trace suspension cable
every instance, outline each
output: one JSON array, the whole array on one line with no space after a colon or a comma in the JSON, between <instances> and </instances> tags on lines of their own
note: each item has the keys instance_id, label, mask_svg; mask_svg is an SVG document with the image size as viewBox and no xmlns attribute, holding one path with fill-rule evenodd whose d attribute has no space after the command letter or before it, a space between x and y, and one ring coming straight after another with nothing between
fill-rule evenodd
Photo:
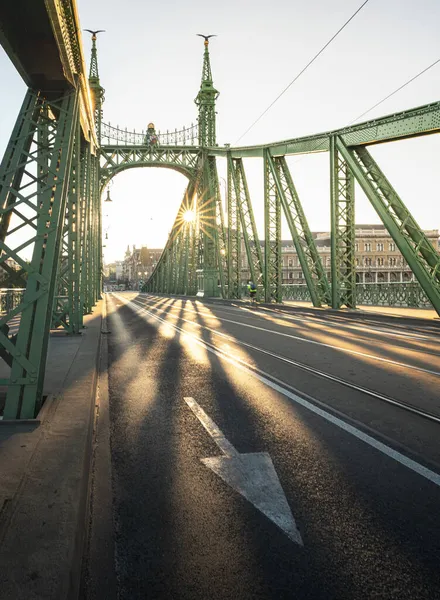
<instances>
[{"instance_id":1,"label":"suspension cable","mask_svg":"<svg viewBox=\"0 0 440 600\"><path fill-rule=\"evenodd\" d=\"M354 18L370 0L365 0L363 3L351 16L343 25L321 49L309 62L296 76L275 99L234 143L235 145L249 132L286 92L313 63L335 39Z\"/></svg>"},{"instance_id":2,"label":"suspension cable","mask_svg":"<svg viewBox=\"0 0 440 600\"><path fill-rule=\"evenodd\" d=\"M378 102L373 106L351 121L350 121L349 125L350 125L357 121L364 116L370 112L375 108L387 100L401 90L411 83L423 74L440 62L440 59L437 60L427 67L421 71L416 75Z\"/></svg>"}]
</instances>

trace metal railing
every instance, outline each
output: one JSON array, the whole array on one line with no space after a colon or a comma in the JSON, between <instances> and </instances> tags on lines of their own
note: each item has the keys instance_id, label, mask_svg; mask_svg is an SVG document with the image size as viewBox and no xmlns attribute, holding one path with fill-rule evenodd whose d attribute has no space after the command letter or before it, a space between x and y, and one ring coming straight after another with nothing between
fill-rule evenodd
<instances>
[{"instance_id":1,"label":"metal railing","mask_svg":"<svg viewBox=\"0 0 440 600\"><path fill-rule=\"evenodd\" d=\"M101 130L101 145L130 145L149 146L151 142L145 129L140 132L124 130L118 127L114 127L109 123L102 123ZM162 132L158 131L156 135L158 146L170 145L175 146L185 145L194 146L198 145L198 128L197 124L193 124L189 127L178 130Z\"/></svg>"},{"instance_id":2,"label":"metal railing","mask_svg":"<svg viewBox=\"0 0 440 600\"><path fill-rule=\"evenodd\" d=\"M7 314L22 302L23 296L26 288L0 288L0 317Z\"/></svg>"},{"instance_id":3,"label":"metal railing","mask_svg":"<svg viewBox=\"0 0 440 600\"><path fill-rule=\"evenodd\" d=\"M398 307L428 308L432 308L432 305L425 293L417 282L408 282L404 283L360 283L356 284L356 302L358 306L364 305ZM300 301L306 301L311 302L311 298L306 284L284 284L282 287L282 294L283 300Z\"/></svg>"}]
</instances>

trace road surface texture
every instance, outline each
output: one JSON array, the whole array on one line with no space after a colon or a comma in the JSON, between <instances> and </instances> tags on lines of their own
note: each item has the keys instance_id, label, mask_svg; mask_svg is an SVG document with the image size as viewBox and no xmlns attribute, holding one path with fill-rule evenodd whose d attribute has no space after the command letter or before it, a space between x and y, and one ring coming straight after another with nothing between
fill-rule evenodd
<instances>
[{"instance_id":1,"label":"road surface texture","mask_svg":"<svg viewBox=\"0 0 440 600\"><path fill-rule=\"evenodd\" d=\"M440 338L438 325L350 316L299 309L294 311L216 304L126 292L107 295L108 361L101 372L100 389L101 398L92 493L90 534L83 579L82 598L105 600L169 599L196 600L313 599L328 600L363 599L440 600L440 393Z\"/></svg>"}]
</instances>

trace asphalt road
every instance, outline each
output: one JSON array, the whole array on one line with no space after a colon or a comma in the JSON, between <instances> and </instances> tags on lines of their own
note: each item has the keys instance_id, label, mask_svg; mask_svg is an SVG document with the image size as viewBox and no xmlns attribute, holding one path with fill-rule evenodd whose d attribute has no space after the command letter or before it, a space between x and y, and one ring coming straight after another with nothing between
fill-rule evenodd
<instances>
[{"instance_id":1,"label":"asphalt road","mask_svg":"<svg viewBox=\"0 0 440 600\"><path fill-rule=\"evenodd\" d=\"M440 446L440 336L436 327L385 320L365 320L304 310L289 312L125 293L107 295L108 367L100 383L102 393L92 495L91 530L82 594L85 599L278 599L440 599Z\"/></svg>"}]
</instances>

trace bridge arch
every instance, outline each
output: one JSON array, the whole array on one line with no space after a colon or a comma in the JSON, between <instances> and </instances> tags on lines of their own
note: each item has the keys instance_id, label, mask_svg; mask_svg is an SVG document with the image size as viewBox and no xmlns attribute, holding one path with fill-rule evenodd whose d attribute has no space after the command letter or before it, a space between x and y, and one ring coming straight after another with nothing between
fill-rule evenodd
<instances>
[{"instance_id":1,"label":"bridge arch","mask_svg":"<svg viewBox=\"0 0 440 600\"><path fill-rule=\"evenodd\" d=\"M128 169L144 167L152 167L167 168L178 172L187 177L189 181L193 180L196 176L200 166L202 156L201 150L197 148L179 147L155 147L123 146L102 146L100 153L100 185L101 193L104 188L115 175Z\"/></svg>"}]
</instances>

